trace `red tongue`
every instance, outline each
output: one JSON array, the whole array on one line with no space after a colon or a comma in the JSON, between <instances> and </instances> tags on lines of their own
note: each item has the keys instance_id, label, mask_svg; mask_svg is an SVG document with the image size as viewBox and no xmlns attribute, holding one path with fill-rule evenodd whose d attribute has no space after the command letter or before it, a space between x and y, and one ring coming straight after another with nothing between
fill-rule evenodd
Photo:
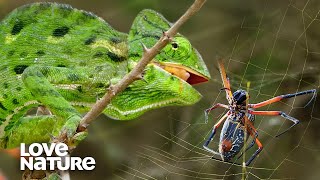
<instances>
[{"instance_id":1,"label":"red tongue","mask_svg":"<svg viewBox=\"0 0 320 180\"><path fill-rule=\"evenodd\" d=\"M191 73L190 72L190 76L187 81L190 85L198 84L201 83L206 82L209 80L200 76L195 75Z\"/></svg>"},{"instance_id":2,"label":"red tongue","mask_svg":"<svg viewBox=\"0 0 320 180\"><path fill-rule=\"evenodd\" d=\"M179 77L190 84L191 85L197 84L199 83L206 82L209 80L205 78L191 73L182 68L167 66L165 66L164 69L165 70L178 77Z\"/></svg>"}]
</instances>

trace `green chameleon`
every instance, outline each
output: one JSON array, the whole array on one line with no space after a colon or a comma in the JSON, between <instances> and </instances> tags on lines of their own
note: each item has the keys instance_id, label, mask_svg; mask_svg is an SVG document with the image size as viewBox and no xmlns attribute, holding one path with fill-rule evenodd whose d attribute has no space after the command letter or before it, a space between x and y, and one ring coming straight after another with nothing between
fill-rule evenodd
<instances>
[{"instance_id":1,"label":"green chameleon","mask_svg":"<svg viewBox=\"0 0 320 180\"><path fill-rule=\"evenodd\" d=\"M0 24L0 149L13 148L18 146L22 143L49 142L51 135L58 135L61 130L67 130L68 137L74 134L83 113L87 112L97 100L103 96L110 85L116 83L136 65L143 53L143 44L150 47L156 43L165 31L170 28L170 24L163 16L152 10L142 10L135 19L129 34L118 32L102 19L89 12L75 9L68 5L52 3L35 3L18 8L9 14ZM171 105L191 105L197 102L202 96L190 85L208 81L210 76L205 64L197 51L184 36L177 34L173 39L152 61L143 72L143 78L134 82L123 92L115 97L102 113L114 119L123 120L134 119L149 110Z\"/></svg>"}]
</instances>

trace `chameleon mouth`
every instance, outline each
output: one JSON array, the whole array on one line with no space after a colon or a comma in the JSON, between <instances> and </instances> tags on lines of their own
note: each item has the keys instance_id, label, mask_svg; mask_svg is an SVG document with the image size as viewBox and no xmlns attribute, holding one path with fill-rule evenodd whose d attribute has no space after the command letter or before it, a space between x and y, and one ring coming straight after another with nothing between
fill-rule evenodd
<instances>
[{"instance_id":1,"label":"chameleon mouth","mask_svg":"<svg viewBox=\"0 0 320 180\"><path fill-rule=\"evenodd\" d=\"M180 65L176 64L168 63L159 63L153 62L152 64L156 65L160 67L171 74L176 76L183 80L191 85L197 84L201 83L206 82L210 79L209 78L185 66Z\"/></svg>"}]
</instances>

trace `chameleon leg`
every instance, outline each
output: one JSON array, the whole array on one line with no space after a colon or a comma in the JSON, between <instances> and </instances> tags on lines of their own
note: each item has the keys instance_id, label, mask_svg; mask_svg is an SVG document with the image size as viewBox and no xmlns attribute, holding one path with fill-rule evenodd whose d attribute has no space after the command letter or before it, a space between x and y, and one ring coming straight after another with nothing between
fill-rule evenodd
<instances>
[{"instance_id":1,"label":"chameleon leg","mask_svg":"<svg viewBox=\"0 0 320 180\"><path fill-rule=\"evenodd\" d=\"M49 142L51 134L53 133L54 129L58 129L62 127L63 125L63 121L59 121L56 116L48 115L44 115L40 116L35 116L23 117L19 118L12 128L8 130L7 129L6 137L0 140L1 147L8 148L12 148L19 147L20 143L22 142L28 144L35 142Z\"/></svg>"},{"instance_id":2,"label":"chameleon leg","mask_svg":"<svg viewBox=\"0 0 320 180\"><path fill-rule=\"evenodd\" d=\"M63 81L63 79L66 79L69 74L65 74L65 70L66 68L42 66L32 66L25 69L22 75L22 79L25 85L37 101L38 101L52 112L52 114L58 117L58 119L65 122L60 132L65 131L68 137L69 138L75 134L78 124L81 119L81 114L59 93L49 81L49 80L54 81ZM71 74L74 76L79 76L76 74ZM78 80L80 78L73 78ZM59 79L57 80L53 78Z\"/></svg>"},{"instance_id":3,"label":"chameleon leg","mask_svg":"<svg viewBox=\"0 0 320 180\"><path fill-rule=\"evenodd\" d=\"M64 126L64 120L60 119L56 116L52 115L41 115L39 116L34 116L22 117L17 120L15 124L11 128L6 130L6 136L0 139L0 148L9 149L19 147L21 142L29 144L36 142L49 142L53 137L53 135L57 135L62 127ZM87 131L83 131L75 134L68 142L69 148L76 147L81 141L85 139L87 135Z\"/></svg>"}]
</instances>

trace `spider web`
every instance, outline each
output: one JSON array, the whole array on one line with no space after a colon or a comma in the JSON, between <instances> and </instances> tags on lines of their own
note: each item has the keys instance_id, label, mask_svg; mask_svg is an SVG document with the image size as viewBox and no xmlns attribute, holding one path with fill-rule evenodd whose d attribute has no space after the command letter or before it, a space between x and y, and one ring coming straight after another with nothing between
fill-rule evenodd
<instances>
[{"instance_id":1,"label":"spider web","mask_svg":"<svg viewBox=\"0 0 320 180\"><path fill-rule=\"evenodd\" d=\"M264 110L280 110L300 120L301 123L279 138L274 137L280 132L289 127L291 122L279 117L256 117L255 126L258 131L260 140L264 146L263 150L250 166L245 168L240 165L220 161L212 159L213 155L205 151L202 146L209 135L213 126L226 111L220 110L214 110L209 117L209 123L205 125L203 110L218 102L226 104L225 93L218 90L222 87L218 72L216 58L211 58L215 53L222 56L234 91L238 89L248 89L251 103L260 102L278 95L297 92L309 89L317 89L319 85L320 49L319 51L320 3L316 1L302 1L264 1L255 2L247 1L223 3L208 2L204 8L208 21L197 19L204 24L198 26L199 30L203 27L204 31L191 37L193 43L200 44L204 41L210 41L203 49L199 48L203 55L214 79L206 85L200 85L198 88L204 96L203 100L195 106L180 108L168 108L163 111L165 120L169 124L167 129L154 130L153 135L163 141L139 145L134 157L130 156L130 160L120 166L114 174L114 178L127 179L265 179L315 179L320 177L318 169L320 164L320 146L318 128L320 124L318 111L320 102L316 99L306 107L305 106L312 96L301 96L267 106ZM217 151L219 142L219 130L210 146ZM252 149L245 153L245 159L249 158L257 148L256 144ZM242 158L236 162L242 164Z\"/></svg>"}]
</instances>

